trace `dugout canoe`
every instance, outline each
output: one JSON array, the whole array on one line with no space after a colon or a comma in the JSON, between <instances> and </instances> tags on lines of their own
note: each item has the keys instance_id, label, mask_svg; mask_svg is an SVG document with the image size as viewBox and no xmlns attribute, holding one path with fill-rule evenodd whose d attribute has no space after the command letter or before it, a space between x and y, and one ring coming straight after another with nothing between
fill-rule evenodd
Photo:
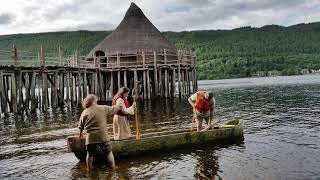
<instances>
[{"instance_id":1,"label":"dugout canoe","mask_svg":"<svg viewBox=\"0 0 320 180\"><path fill-rule=\"evenodd\" d=\"M187 130L170 131L153 133L146 134L142 134L140 139L131 138L129 139L117 141L113 140L111 141L113 154L116 158L130 156L145 154L149 152L160 151L164 151L188 146L201 145L205 145L211 142L225 142L232 141L239 138L243 139L244 122L240 119L241 120L230 120L217 127L215 127L211 130L201 131L200 132ZM85 139L81 139L77 136L69 136L67 139L67 143L69 151L74 153L74 154L79 160L84 161L86 156ZM94 157L94 159L101 159L101 153L98 157Z\"/></svg>"}]
</instances>

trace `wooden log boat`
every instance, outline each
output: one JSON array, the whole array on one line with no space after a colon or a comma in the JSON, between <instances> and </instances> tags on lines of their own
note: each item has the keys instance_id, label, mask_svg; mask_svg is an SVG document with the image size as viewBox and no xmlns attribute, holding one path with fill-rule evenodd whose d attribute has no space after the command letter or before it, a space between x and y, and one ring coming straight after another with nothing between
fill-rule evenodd
<instances>
[{"instance_id":1,"label":"wooden log boat","mask_svg":"<svg viewBox=\"0 0 320 180\"><path fill-rule=\"evenodd\" d=\"M139 155L144 154L149 152L170 150L171 149L197 145L204 145L210 142L214 142L231 141L239 138L243 139L243 134L244 124L243 120L230 120L217 127L215 127L211 130L201 131L200 132L187 130L170 131L160 132L158 133L142 134L140 139L136 139L132 138L124 140L117 141L113 140L111 141L113 154L116 158L121 157ZM67 140L69 151L74 153L74 154L79 160L84 161L86 156L85 139L81 139L77 136L69 136ZM99 157L94 157L95 161L98 159L106 159L101 157L105 155L100 154Z\"/></svg>"}]
</instances>

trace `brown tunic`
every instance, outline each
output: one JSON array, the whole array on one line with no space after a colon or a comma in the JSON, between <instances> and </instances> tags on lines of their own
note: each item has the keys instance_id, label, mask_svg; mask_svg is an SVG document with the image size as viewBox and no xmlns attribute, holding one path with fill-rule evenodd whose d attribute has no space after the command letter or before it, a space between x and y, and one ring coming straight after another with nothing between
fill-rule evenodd
<instances>
[{"instance_id":1,"label":"brown tunic","mask_svg":"<svg viewBox=\"0 0 320 180\"><path fill-rule=\"evenodd\" d=\"M99 105L93 105L83 111L79 120L79 129L85 130L87 134L86 137L86 144L101 143L110 141L110 139L108 135L107 126L107 117L112 115L114 110L115 109L111 106Z\"/></svg>"}]
</instances>

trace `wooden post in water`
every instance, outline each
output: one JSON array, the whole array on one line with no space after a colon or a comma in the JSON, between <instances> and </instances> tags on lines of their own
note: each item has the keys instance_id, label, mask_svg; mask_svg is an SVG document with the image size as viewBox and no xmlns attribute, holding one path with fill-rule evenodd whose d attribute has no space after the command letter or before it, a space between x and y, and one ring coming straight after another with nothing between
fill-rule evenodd
<instances>
[{"instance_id":1,"label":"wooden post in water","mask_svg":"<svg viewBox=\"0 0 320 180\"><path fill-rule=\"evenodd\" d=\"M124 85L126 87L128 87L127 80L127 72L126 69L123 73Z\"/></svg>"},{"instance_id":2,"label":"wooden post in water","mask_svg":"<svg viewBox=\"0 0 320 180\"><path fill-rule=\"evenodd\" d=\"M19 114L23 113L23 101L22 86L22 73L20 69L19 69L16 74L17 76L17 97L18 101L17 108Z\"/></svg>"},{"instance_id":3,"label":"wooden post in water","mask_svg":"<svg viewBox=\"0 0 320 180\"><path fill-rule=\"evenodd\" d=\"M164 89L165 93L164 91L165 97L166 99L168 96L168 70L166 67L165 72L165 80L164 87L165 91Z\"/></svg>"},{"instance_id":4,"label":"wooden post in water","mask_svg":"<svg viewBox=\"0 0 320 180\"><path fill-rule=\"evenodd\" d=\"M178 52L178 93L180 98L181 96L181 90L182 92L181 85L181 53L179 49Z\"/></svg>"},{"instance_id":5,"label":"wooden post in water","mask_svg":"<svg viewBox=\"0 0 320 180\"><path fill-rule=\"evenodd\" d=\"M7 98L5 93L6 89L5 91L4 80L3 71L0 71L0 91L1 105L1 109L3 113L7 113L8 112L7 105Z\"/></svg>"},{"instance_id":6,"label":"wooden post in water","mask_svg":"<svg viewBox=\"0 0 320 180\"><path fill-rule=\"evenodd\" d=\"M15 73L11 73L11 91L10 89L11 93L11 104L12 110L10 110L14 113L18 112L17 111L17 98L16 91L17 93L16 84L16 80Z\"/></svg>"},{"instance_id":7,"label":"wooden post in water","mask_svg":"<svg viewBox=\"0 0 320 180\"><path fill-rule=\"evenodd\" d=\"M25 78L25 98L24 105L24 109L27 110L29 109L30 95L30 80L29 73L25 73L24 80Z\"/></svg>"},{"instance_id":8,"label":"wooden post in water","mask_svg":"<svg viewBox=\"0 0 320 180\"><path fill-rule=\"evenodd\" d=\"M112 100L113 96L113 92L114 86L113 88L114 84L114 80L113 71L109 72L111 73L110 76L110 97Z\"/></svg>"},{"instance_id":9,"label":"wooden post in water","mask_svg":"<svg viewBox=\"0 0 320 180\"><path fill-rule=\"evenodd\" d=\"M105 96L104 87L103 75L100 69L99 71L99 88L100 100L105 101L106 100Z\"/></svg>"},{"instance_id":10,"label":"wooden post in water","mask_svg":"<svg viewBox=\"0 0 320 180\"><path fill-rule=\"evenodd\" d=\"M41 65L42 77L42 103L43 107L42 105L42 110L46 111L48 108L48 90L47 77L47 73L45 67L45 63L44 50L42 46L41 45L40 54Z\"/></svg>"},{"instance_id":11,"label":"wooden post in water","mask_svg":"<svg viewBox=\"0 0 320 180\"><path fill-rule=\"evenodd\" d=\"M59 80L60 78L59 82L60 80L59 85L59 99L58 97L59 101L59 106L62 107L64 106L64 76L65 72L64 74L63 70L60 71ZM68 88L67 86L67 90L68 92Z\"/></svg>"},{"instance_id":12,"label":"wooden post in water","mask_svg":"<svg viewBox=\"0 0 320 180\"><path fill-rule=\"evenodd\" d=\"M147 90L147 99L151 99L151 90L150 83L149 72L149 68L146 72L146 76Z\"/></svg>"},{"instance_id":13,"label":"wooden post in water","mask_svg":"<svg viewBox=\"0 0 320 180\"><path fill-rule=\"evenodd\" d=\"M139 94L138 89L138 82L137 71L138 70L134 69L134 89L135 97L138 97Z\"/></svg>"},{"instance_id":14,"label":"wooden post in water","mask_svg":"<svg viewBox=\"0 0 320 180\"><path fill-rule=\"evenodd\" d=\"M154 83L153 81L154 87L154 95L157 96L158 96L158 81L157 72L158 74L157 67L157 58L156 51L153 52L154 60Z\"/></svg>"},{"instance_id":15,"label":"wooden post in water","mask_svg":"<svg viewBox=\"0 0 320 180\"><path fill-rule=\"evenodd\" d=\"M171 96L174 97L175 97L176 91L176 73L174 68L172 71L172 75L171 90Z\"/></svg>"},{"instance_id":16,"label":"wooden post in water","mask_svg":"<svg viewBox=\"0 0 320 180\"><path fill-rule=\"evenodd\" d=\"M37 105L35 93L36 85L36 72L32 72L32 75L30 89L30 93L31 107L31 111L34 112L36 111Z\"/></svg>"},{"instance_id":17,"label":"wooden post in water","mask_svg":"<svg viewBox=\"0 0 320 180\"><path fill-rule=\"evenodd\" d=\"M146 83L147 85L146 81L146 77L145 64L145 52L142 52L143 67L143 99L147 99L147 92Z\"/></svg>"},{"instance_id":18,"label":"wooden post in water","mask_svg":"<svg viewBox=\"0 0 320 180\"><path fill-rule=\"evenodd\" d=\"M120 70L117 70L117 92L121 87L121 75L120 72L121 74Z\"/></svg>"},{"instance_id":19,"label":"wooden post in water","mask_svg":"<svg viewBox=\"0 0 320 180\"><path fill-rule=\"evenodd\" d=\"M87 90L87 74L86 70L84 70L83 79L83 96L84 98L88 95Z\"/></svg>"},{"instance_id":20,"label":"wooden post in water","mask_svg":"<svg viewBox=\"0 0 320 180\"><path fill-rule=\"evenodd\" d=\"M59 84L58 78L58 74L55 70L54 75L54 83L52 87L52 91L53 93L51 99L53 108L57 108L58 104L58 82Z\"/></svg>"},{"instance_id":21,"label":"wooden post in water","mask_svg":"<svg viewBox=\"0 0 320 180\"><path fill-rule=\"evenodd\" d=\"M159 75L158 73L159 81L158 79L159 83L158 81L159 87L159 91L160 97L163 97L163 83L162 74L162 70L160 67L158 70Z\"/></svg>"}]
</instances>

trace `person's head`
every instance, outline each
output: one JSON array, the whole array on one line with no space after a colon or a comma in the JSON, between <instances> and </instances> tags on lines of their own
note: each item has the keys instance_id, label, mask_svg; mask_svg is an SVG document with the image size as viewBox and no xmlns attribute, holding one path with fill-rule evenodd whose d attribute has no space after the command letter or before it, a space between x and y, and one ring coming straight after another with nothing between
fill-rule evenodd
<instances>
[{"instance_id":1,"label":"person's head","mask_svg":"<svg viewBox=\"0 0 320 180\"><path fill-rule=\"evenodd\" d=\"M213 97L213 92L211 91L207 91L205 95L205 97L207 100L211 100Z\"/></svg>"},{"instance_id":2,"label":"person's head","mask_svg":"<svg viewBox=\"0 0 320 180\"><path fill-rule=\"evenodd\" d=\"M119 89L117 93L117 96L123 97L127 98L125 97L128 97L130 90L130 89L126 87L123 87Z\"/></svg>"},{"instance_id":3,"label":"person's head","mask_svg":"<svg viewBox=\"0 0 320 180\"><path fill-rule=\"evenodd\" d=\"M83 109L89 108L90 106L98 104L97 103L97 97L93 94L89 94L89 96L88 94L84 100L83 98L82 105Z\"/></svg>"}]
</instances>

